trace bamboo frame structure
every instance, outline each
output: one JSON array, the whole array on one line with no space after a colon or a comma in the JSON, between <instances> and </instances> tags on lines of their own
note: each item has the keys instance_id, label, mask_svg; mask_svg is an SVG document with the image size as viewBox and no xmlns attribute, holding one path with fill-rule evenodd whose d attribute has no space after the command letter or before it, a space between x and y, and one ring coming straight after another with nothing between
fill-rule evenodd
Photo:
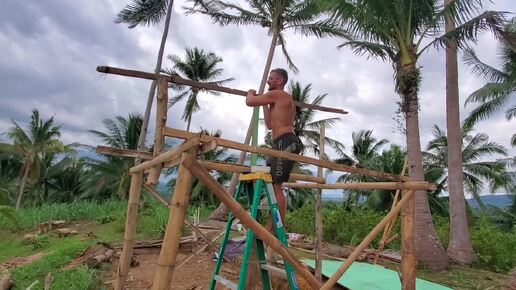
<instances>
[{"instance_id":1,"label":"bamboo frame structure","mask_svg":"<svg viewBox=\"0 0 516 290\"><path fill-rule=\"evenodd\" d=\"M322 240L323 236L322 229L322 190L321 188L317 190L316 197L315 220L315 233L316 237L315 244L315 276L318 280L322 282ZM319 159L323 160L325 152L325 126L326 125L322 124L320 129L319 150ZM319 166L317 171L317 176L322 179L323 173L323 168Z\"/></svg>"},{"instance_id":2,"label":"bamboo frame structure","mask_svg":"<svg viewBox=\"0 0 516 290\"><path fill-rule=\"evenodd\" d=\"M168 96L166 91L169 82L246 97L247 92L210 84L183 79L179 77L110 67L99 66L96 71L126 76L154 80L158 81L158 103L156 117L156 128L154 153L118 149L102 146L97 147L97 152L139 158L148 160L129 169L131 180L123 248L117 272L115 290L124 289L126 282L133 250L139 201L144 173L151 171L144 187L154 193L152 186L158 181L161 168L179 165L179 172L171 202L167 203L162 197L159 201L169 204L170 211L169 218L154 280L153 289L170 289L179 248L180 228L184 224L191 186L191 180L194 176L225 204L243 224L292 265L295 270L313 289L330 289L345 272L358 256L402 209L402 281L403 289L415 289L415 263L413 225L414 213L412 197L415 191L433 189L435 185L422 181L413 181L409 177L338 164L323 159L321 154L318 159L266 148L255 147L229 140L184 131L166 127L167 114L166 105ZM312 176L291 174L291 181L306 181L314 183L289 182L283 185L290 188L339 189L380 189L403 190L402 198L381 221L377 224L338 270L323 284L274 236L250 216L238 202L234 200L210 174L208 170L214 170L241 173L250 171L251 167L247 166L197 160L197 154L215 149L217 146L292 160L298 162L318 166L318 176ZM321 173L323 168L391 180L393 182L352 183L343 183L327 184ZM348 113L340 109L296 102L295 106L342 114ZM163 152L164 137L180 138L186 140L174 149ZM324 130L320 142L324 154ZM316 232L320 235L321 225L318 219ZM319 205L316 211L320 212Z\"/></svg>"}]
</instances>

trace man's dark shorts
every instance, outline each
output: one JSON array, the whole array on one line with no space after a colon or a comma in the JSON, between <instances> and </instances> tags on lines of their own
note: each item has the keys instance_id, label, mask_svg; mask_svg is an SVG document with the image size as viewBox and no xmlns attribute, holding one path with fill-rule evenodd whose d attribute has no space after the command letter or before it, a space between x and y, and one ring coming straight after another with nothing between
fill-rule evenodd
<instances>
[{"instance_id":1,"label":"man's dark shorts","mask_svg":"<svg viewBox=\"0 0 516 290\"><path fill-rule=\"evenodd\" d=\"M282 158L272 157L269 156L266 161L267 165L271 167L271 174L273 183L278 184L285 182L289 180L294 161ZM285 133L273 141L273 149L276 150L288 152L298 154L301 152L301 148L299 140L295 134L291 133Z\"/></svg>"}]
</instances>

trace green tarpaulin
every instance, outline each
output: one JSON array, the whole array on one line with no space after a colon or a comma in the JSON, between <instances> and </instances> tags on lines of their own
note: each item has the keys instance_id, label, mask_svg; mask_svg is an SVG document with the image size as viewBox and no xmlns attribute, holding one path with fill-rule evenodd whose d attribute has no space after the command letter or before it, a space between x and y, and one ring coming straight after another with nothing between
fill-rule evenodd
<instances>
[{"instance_id":1,"label":"green tarpaulin","mask_svg":"<svg viewBox=\"0 0 516 290\"><path fill-rule=\"evenodd\" d=\"M401 285L398 274L397 272L383 267L379 265L374 265L366 263L354 262L350 267L338 281L339 284L353 290L397 290L401 289ZM322 274L327 277L331 277L343 263L342 261L337 261L323 260L322 267ZM416 290L450 290L452 289L435 283L420 279L416 279ZM311 267L315 267L315 260L309 259L303 259L302 262Z\"/></svg>"}]
</instances>

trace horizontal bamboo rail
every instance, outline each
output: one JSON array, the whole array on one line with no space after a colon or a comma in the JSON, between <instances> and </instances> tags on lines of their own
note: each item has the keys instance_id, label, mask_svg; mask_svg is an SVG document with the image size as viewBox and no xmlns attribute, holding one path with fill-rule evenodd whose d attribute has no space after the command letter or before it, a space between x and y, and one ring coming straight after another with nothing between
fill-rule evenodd
<instances>
[{"instance_id":1,"label":"horizontal bamboo rail","mask_svg":"<svg viewBox=\"0 0 516 290\"><path fill-rule=\"evenodd\" d=\"M145 79L154 80L158 78L163 78L170 82L178 84L185 85L208 90L226 93L234 95L247 96L247 91L239 90L225 87L210 83L206 83L194 81L182 78L178 76L166 75L162 75L156 76L156 73L151 73L106 66L97 66L97 72L112 74ZM294 101L294 104L299 107L340 114L346 114L349 112L340 109L317 105Z\"/></svg>"},{"instance_id":2,"label":"horizontal bamboo rail","mask_svg":"<svg viewBox=\"0 0 516 290\"><path fill-rule=\"evenodd\" d=\"M287 152L260 147L255 147L232 141L207 135L201 135L199 141L202 142L209 142L214 140L218 146L254 153L255 153L292 160L297 162L310 164L334 170L335 171L339 171L387 179L398 181L410 181L409 177L387 173L361 168L354 167L323 160L321 160L304 156ZM167 127L164 130L164 136L173 137L183 139L188 139L194 136L195 134L185 131Z\"/></svg>"},{"instance_id":3,"label":"horizontal bamboo rail","mask_svg":"<svg viewBox=\"0 0 516 290\"><path fill-rule=\"evenodd\" d=\"M437 187L433 184L428 182L420 181L406 181L404 182L368 182L346 183L325 184L303 183L283 183L283 187L298 188L328 189L353 189L374 190L378 189L387 190L395 190L399 189L404 190L410 189L415 190L432 190Z\"/></svg>"},{"instance_id":4,"label":"horizontal bamboo rail","mask_svg":"<svg viewBox=\"0 0 516 290\"><path fill-rule=\"evenodd\" d=\"M393 217L398 214L398 213L412 197L414 190L409 190L402 198L394 208L382 219L355 249L346 260L338 269L324 284L320 290L330 290L340 278L356 259L362 251L366 249L367 247Z\"/></svg>"},{"instance_id":5,"label":"horizontal bamboo rail","mask_svg":"<svg viewBox=\"0 0 516 290\"><path fill-rule=\"evenodd\" d=\"M301 275L309 284L314 289L319 289L322 285L303 265L300 261L296 259L282 243L266 229L250 216L248 212L223 189L220 185L198 161L189 159L187 160L183 160L182 164L189 169L191 173L226 205L241 222L243 224L253 231L256 236L262 240L289 262L299 275Z\"/></svg>"},{"instance_id":6,"label":"horizontal bamboo rail","mask_svg":"<svg viewBox=\"0 0 516 290\"><path fill-rule=\"evenodd\" d=\"M162 163L180 155L183 152L195 146L199 145L199 137L193 137L184 142L180 145L174 149L163 153L148 161L142 163L129 169L129 173L134 173L148 169L158 164Z\"/></svg>"},{"instance_id":7,"label":"horizontal bamboo rail","mask_svg":"<svg viewBox=\"0 0 516 290\"><path fill-rule=\"evenodd\" d=\"M153 154L149 152L138 151L136 150L125 149L113 147L103 146L100 145L96 147L96 153L101 154L119 156L135 158L138 158L148 160L153 158Z\"/></svg>"}]
</instances>

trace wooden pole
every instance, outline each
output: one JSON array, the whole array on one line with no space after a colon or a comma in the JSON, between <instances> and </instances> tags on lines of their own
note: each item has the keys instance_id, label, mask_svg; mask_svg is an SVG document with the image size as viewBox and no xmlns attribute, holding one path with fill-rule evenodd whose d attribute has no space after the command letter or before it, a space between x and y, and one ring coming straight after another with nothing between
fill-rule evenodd
<instances>
[{"instance_id":1,"label":"wooden pole","mask_svg":"<svg viewBox=\"0 0 516 290\"><path fill-rule=\"evenodd\" d=\"M185 218L185 213L187 209L192 183L192 174L185 166L180 165L173 196L170 206L169 218L158 262L157 270L154 279L153 290L165 290L170 289L181 236L181 228ZM188 160L195 161L197 147L190 147L186 152L182 154L182 163Z\"/></svg>"},{"instance_id":2,"label":"wooden pole","mask_svg":"<svg viewBox=\"0 0 516 290\"><path fill-rule=\"evenodd\" d=\"M216 139L216 144L223 147L249 152L255 153L292 160L301 163L305 163L323 167L337 171L341 171L346 172L368 176L399 181L410 181L409 177L361 168L354 167L323 160L312 158L297 154L260 147L254 147L233 141L206 135L202 135L199 140L202 142L208 142ZM190 138L195 134L185 131L166 127L164 131L164 136L186 139Z\"/></svg>"},{"instance_id":3,"label":"wooden pole","mask_svg":"<svg viewBox=\"0 0 516 290\"><path fill-rule=\"evenodd\" d=\"M156 124L156 128L154 142L154 152L153 156L156 157L162 153L164 140L163 130L166 126L168 105L168 81L163 78L159 78L157 82L157 91ZM154 185L157 183L164 163L159 163L152 168L147 180L147 184Z\"/></svg>"},{"instance_id":4,"label":"wooden pole","mask_svg":"<svg viewBox=\"0 0 516 290\"><path fill-rule=\"evenodd\" d=\"M169 160L192 148L196 148L199 143L199 137L194 137L187 140L177 147L172 150L165 152L150 160L133 167L128 172L133 173L146 170L154 166Z\"/></svg>"},{"instance_id":5,"label":"wooden pole","mask_svg":"<svg viewBox=\"0 0 516 290\"><path fill-rule=\"evenodd\" d=\"M117 148L115 147L110 147L100 145L96 147L96 153L101 154L118 156L136 158L144 159L148 160L153 158L153 154L148 152L134 150Z\"/></svg>"},{"instance_id":6,"label":"wooden pole","mask_svg":"<svg viewBox=\"0 0 516 290\"><path fill-rule=\"evenodd\" d=\"M416 266L414 232L414 198L405 190L402 195L402 199L409 195L408 201L401 214L401 241L402 255L401 270L402 280L401 278L402 286L402 290L415 290Z\"/></svg>"},{"instance_id":7,"label":"wooden pole","mask_svg":"<svg viewBox=\"0 0 516 290\"><path fill-rule=\"evenodd\" d=\"M408 190L405 194L400 201L373 229L355 249L341 266L325 283L320 290L330 290L361 253L373 240L380 232L385 226L390 219L395 215L404 207L407 202L411 200L414 192L414 190Z\"/></svg>"},{"instance_id":8,"label":"wooden pole","mask_svg":"<svg viewBox=\"0 0 516 290\"><path fill-rule=\"evenodd\" d=\"M157 78L165 78L169 82L198 88L225 93L247 97L247 91L239 90L216 85L212 83L205 83L181 78L180 76L163 75L155 76L157 74L140 71L124 69L106 66L97 66L97 71L103 73L113 74L131 77L153 80ZM311 104L294 101L295 106L333 113L343 114L347 114L348 112L341 109L334 108Z\"/></svg>"},{"instance_id":9,"label":"wooden pole","mask_svg":"<svg viewBox=\"0 0 516 290\"><path fill-rule=\"evenodd\" d=\"M312 288L317 289L322 285L303 265L300 261L298 261L282 243L266 229L249 215L247 211L236 201L229 195L226 192L201 164L195 160L184 160L183 165L190 169L191 173L198 178L198 180L206 186L212 193L216 195L219 200L223 202L246 227L254 232L256 236L262 240L290 263L297 273L303 277Z\"/></svg>"},{"instance_id":10,"label":"wooden pole","mask_svg":"<svg viewBox=\"0 0 516 290\"><path fill-rule=\"evenodd\" d=\"M369 182L347 183L324 184L308 183L284 183L283 186L285 187L298 188L308 188L331 189L371 189L398 190L396 189L408 190L406 189L425 190L430 190L436 187L434 184L422 181L405 181L403 182Z\"/></svg>"},{"instance_id":11,"label":"wooden pole","mask_svg":"<svg viewBox=\"0 0 516 290\"><path fill-rule=\"evenodd\" d=\"M315 214L315 231L316 235L315 246L315 276L318 280L322 282L322 241L323 237L322 228L322 189L318 189L317 194ZM322 160L324 159L325 131L325 127L323 123L320 129L319 152L319 159ZM318 177L321 178L323 177L323 168L319 166L318 169Z\"/></svg>"},{"instance_id":12,"label":"wooden pole","mask_svg":"<svg viewBox=\"0 0 516 290\"><path fill-rule=\"evenodd\" d=\"M143 172L139 172L132 175L128 203L126 221L123 245L123 248L121 254L117 271L117 275L115 283L115 290L121 290L125 288L128 273L132 256L135 239L138 210L143 176Z\"/></svg>"}]
</instances>

